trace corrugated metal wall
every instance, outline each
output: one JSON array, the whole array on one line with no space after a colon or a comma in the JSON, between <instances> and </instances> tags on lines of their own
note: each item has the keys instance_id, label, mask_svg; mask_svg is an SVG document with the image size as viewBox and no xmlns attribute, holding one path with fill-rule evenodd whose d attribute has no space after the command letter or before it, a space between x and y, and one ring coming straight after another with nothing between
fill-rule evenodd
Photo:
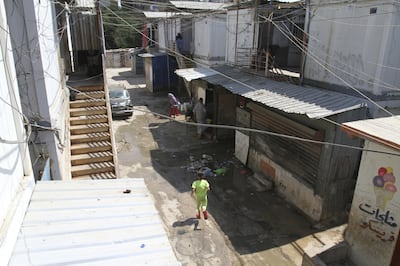
<instances>
[{"instance_id":1,"label":"corrugated metal wall","mask_svg":"<svg viewBox=\"0 0 400 266\"><path fill-rule=\"evenodd\" d=\"M73 51L78 51L101 50L101 36L99 36L98 17L95 15L90 15L79 13L74 13L70 15L71 21L71 31L73 46Z\"/></svg>"},{"instance_id":2,"label":"corrugated metal wall","mask_svg":"<svg viewBox=\"0 0 400 266\"><path fill-rule=\"evenodd\" d=\"M252 134L251 140L252 146L257 148L268 146L266 150L271 152L267 156L293 173L297 176L313 186L316 184L318 174L321 151L321 145L317 144L292 140L285 138L267 135L257 134ZM248 106L252 112L252 128L270 131L277 133L289 135L309 139L321 139L323 132L308 127L266 109L254 103L249 103Z\"/></svg>"}]
</instances>

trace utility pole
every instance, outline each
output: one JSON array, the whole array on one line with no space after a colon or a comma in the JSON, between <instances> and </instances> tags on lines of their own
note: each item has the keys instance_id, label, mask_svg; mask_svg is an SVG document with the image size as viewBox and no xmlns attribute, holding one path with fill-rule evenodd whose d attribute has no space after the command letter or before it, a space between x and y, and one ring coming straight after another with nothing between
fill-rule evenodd
<instances>
[{"instance_id":1,"label":"utility pole","mask_svg":"<svg viewBox=\"0 0 400 266\"><path fill-rule=\"evenodd\" d=\"M238 34L238 28L239 12L239 4L240 0L236 0L236 3L237 7L236 5L237 10L236 15L236 23L235 40L235 65L237 65L237 50Z\"/></svg>"},{"instance_id":2,"label":"utility pole","mask_svg":"<svg viewBox=\"0 0 400 266\"><path fill-rule=\"evenodd\" d=\"M265 68L265 76L268 77L269 77L269 70L268 66L269 62L269 56L270 54L269 49L270 45L269 45L271 41L271 25L273 14L273 8L270 1L271 8L270 6L268 18L267 41L266 57Z\"/></svg>"},{"instance_id":3,"label":"utility pole","mask_svg":"<svg viewBox=\"0 0 400 266\"><path fill-rule=\"evenodd\" d=\"M308 48L308 38L310 26L311 12L310 7L310 0L306 0L306 22L307 24L305 28L305 32L303 36L303 45L302 60L300 68L300 85L303 85L304 79L304 72L306 61L307 54Z\"/></svg>"},{"instance_id":4,"label":"utility pole","mask_svg":"<svg viewBox=\"0 0 400 266\"><path fill-rule=\"evenodd\" d=\"M253 39L252 46L250 52L250 67L252 63L252 59L254 51L255 49L255 68L257 69L258 46L259 42L259 31L258 14L258 10L259 0L255 0L254 3L254 18L253 35ZM256 41L256 36L257 38L257 44Z\"/></svg>"}]
</instances>

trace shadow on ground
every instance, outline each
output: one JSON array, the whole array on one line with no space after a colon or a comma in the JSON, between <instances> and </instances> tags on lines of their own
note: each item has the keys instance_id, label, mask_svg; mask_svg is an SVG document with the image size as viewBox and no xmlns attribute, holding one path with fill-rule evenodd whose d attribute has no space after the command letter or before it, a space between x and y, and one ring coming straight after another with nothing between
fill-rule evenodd
<instances>
[{"instance_id":1,"label":"shadow on ground","mask_svg":"<svg viewBox=\"0 0 400 266\"><path fill-rule=\"evenodd\" d=\"M142 141L141 128L146 127L151 133L155 148L150 150L151 166L180 193L185 193L191 191L191 183L196 179L196 172L202 165L214 169L226 168L226 173L209 178L211 189L209 196L209 212L212 218L230 240L235 250L240 254L247 254L261 251L287 244L318 231L302 214L272 191L259 191L251 185L250 181L253 173L234 157L234 139L213 141L206 139L200 140L196 138L196 127L161 118L154 114L145 113L135 116L134 125L129 128L132 132L131 136L138 136L131 142ZM167 91L154 94L144 88L138 88L130 90L134 106L146 106L151 112L167 114L168 106ZM194 224L196 220L192 218L176 222L171 226L180 227ZM140 156L136 159L140 161Z\"/></svg>"},{"instance_id":2,"label":"shadow on ground","mask_svg":"<svg viewBox=\"0 0 400 266\"><path fill-rule=\"evenodd\" d=\"M248 168L235 158L233 140L226 140L215 142L208 140L200 140L196 138L195 128L173 122L158 124L150 124L152 136L158 141L159 149L151 151L152 167L182 194L191 191L191 183L196 179L196 171L201 167L208 167L212 170L226 168L225 174L208 178L211 188L209 195L209 205L208 209L214 220L228 237L238 253L247 254L262 251L290 243L305 236L318 232L306 218L294 208L272 191L258 192L249 182L253 174Z\"/></svg>"},{"instance_id":3,"label":"shadow on ground","mask_svg":"<svg viewBox=\"0 0 400 266\"><path fill-rule=\"evenodd\" d=\"M123 72L119 72L118 75L113 76L112 79L118 82L121 81L130 83L128 84L130 85L137 85L137 83L133 81L132 80L131 78L133 74L132 71L121 71Z\"/></svg>"}]
</instances>

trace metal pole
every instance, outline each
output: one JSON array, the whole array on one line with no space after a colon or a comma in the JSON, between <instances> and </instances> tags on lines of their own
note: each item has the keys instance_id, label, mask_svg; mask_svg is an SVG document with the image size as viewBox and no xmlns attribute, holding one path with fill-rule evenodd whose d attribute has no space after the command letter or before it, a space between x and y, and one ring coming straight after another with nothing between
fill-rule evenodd
<instances>
[{"instance_id":1,"label":"metal pole","mask_svg":"<svg viewBox=\"0 0 400 266\"><path fill-rule=\"evenodd\" d=\"M235 42L235 65L237 65L237 50L238 34L238 26L239 10L239 1L237 1L237 6L236 21L236 25Z\"/></svg>"},{"instance_id":2,"label":"metal pole","mask_svg":"<svg viewBox=\"0 0 400 266\"><path fill-rule=\"evenodd\" d=\"M269 70L268 66L269 62L269 46L271 35L271 22L273 15L273 13L270 9L269 13L270 12L268 16L268 22L267 39L267 44L266 55L265 70L265 74L268 78L269 76Z\"/></svg>"},{"instance_id":3,"label":"metal pole","mask_svg":"<svg viewBox=\"0 0 400 266\"><path fill-rule=\"evenodd\" d=\"M300 72L300 85L303 85L304 79L304 72L306 61L308 45L308 42L309 38L308 38L310 27L311 12L310 7L310 0L306 0L306 21L307 25L306 26L305 33L303 36L303 43L302 62Z\"/></svg>"}]
</instances>

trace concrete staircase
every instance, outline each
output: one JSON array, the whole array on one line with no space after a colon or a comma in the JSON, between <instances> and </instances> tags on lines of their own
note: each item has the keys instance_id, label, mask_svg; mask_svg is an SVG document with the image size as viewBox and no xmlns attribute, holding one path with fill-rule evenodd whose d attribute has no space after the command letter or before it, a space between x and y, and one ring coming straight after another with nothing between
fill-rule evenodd
<instances>
[{"instance_id":1,"label":"concrete staircase","mask_svg":"<svg viewBox=\"0 0 400 266\"><path fill-rule=\"evenodd\" d=\"M114 150L111 125L111 115L106 100L108 97L105 92L104 86L99 85L93 86L82 86L73 88L77 92L74 98L70 103L70 134L71 168L71 177L74 179L104 179L117 178L116 158Z\"/></svg>"}]
</instances>

